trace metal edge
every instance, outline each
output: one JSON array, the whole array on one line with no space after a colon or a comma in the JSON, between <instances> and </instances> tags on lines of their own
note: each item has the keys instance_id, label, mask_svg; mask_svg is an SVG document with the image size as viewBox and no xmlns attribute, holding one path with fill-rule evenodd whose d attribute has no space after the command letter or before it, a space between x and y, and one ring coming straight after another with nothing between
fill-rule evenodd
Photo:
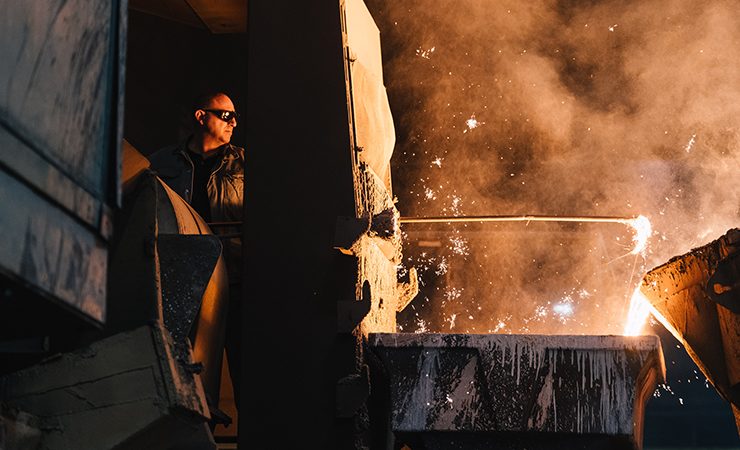
<instances>
[{"instance_id":1,"label":"metal edge","mask_svg":"<svg viewBox=\"0 0 740 450\"><path fill-rule=\"evenodd\" d=\"M493 343L502 342L500 343L513 342L519 340L523 344L541 345L545 348L571 350L604 350L625 349L649 351L656 350L662 357L662 348L658 336L650 335L636 336L604 335L554 335L532 334L461 334L429 333L369 333L368 338L368 344L372 347L386 347L391 343L410 348L418 347L435 348L477 348L464 341L474 337L478 339L482 338Z\"/></svg>"},{"instance_id":2,"label":"metal edge","mask_svg":"<svg viewBox=\"0 0 740 450\"><path fill-rule=\"evenodd\" d=\"M84 322L98 329L102 329L105 324L105 320L100 320L90 315L86 312L44 290L30 283L16 274L0 266L0 276L12 281L41 298L47 300L54 305L61 308L66 311L70 312L73 316L79 318Z\"/></svg>"},{"instance_id":3,"label":"metal edge","mask_svg":"<svg viewBox=\"0 0 740 450\"><path fill-rule=\"evenodd\" d=\"M28 150L23 156L33 158L31 164L24 165L19 162L14 162L12 157L0 157L0 168L26 186L88 227L98 232L100 223L101 209L101 201L81 186L72 178L54 163L44 156L34 144L20 135L7 123L0 119L0 133L6 133L10 138L15 140L21 146ZM91 211L86 213L75 207L75 198L83 199L82 203L91 204ZM39 171L29 167L41 163L47 170L47 176L39 176ZM49 179L54 179L58 182L52 188L43 182Z\"/></svg>"}]
</instances>

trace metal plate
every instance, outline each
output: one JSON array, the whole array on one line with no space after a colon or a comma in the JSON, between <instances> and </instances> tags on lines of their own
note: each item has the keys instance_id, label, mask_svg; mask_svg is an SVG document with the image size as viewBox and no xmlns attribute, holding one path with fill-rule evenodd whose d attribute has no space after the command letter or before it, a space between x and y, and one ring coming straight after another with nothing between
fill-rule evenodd
<instances>
[{"instance_id":1,"label":"metal plate","mask_svg":"<svg viewBox=\"0 0 740 450\"><path fill-rule=\"evenodd\" d=\"M570 435L611 435L639 446L644 404L658 381L664 379L663 357L658 337L507 335L421 334L393 333L371 335L368 342L382 362L389 377L391 397L391 424L393 432L420 433L437 432L484 433L485 439L491 439L490 433L523 433L541 437L543 433Z\"/></svg>"}]
</instances>

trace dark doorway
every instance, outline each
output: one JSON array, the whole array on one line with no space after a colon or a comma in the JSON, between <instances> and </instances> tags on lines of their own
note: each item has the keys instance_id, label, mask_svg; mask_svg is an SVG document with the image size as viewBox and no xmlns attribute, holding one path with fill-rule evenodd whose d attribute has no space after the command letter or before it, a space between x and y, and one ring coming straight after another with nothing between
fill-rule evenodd
<instances>
[{"instance_id":1,"label":"dark doorway","mask_svg":"<svg viewBox=\"0 0 740 450\"><path fill-rule=\"evenodd\" d=\"M214 31L209 18L200 16L184 0L177 2L131 2L128 17L124 127L124 138L145 156L164 147L182 142L189 136L193 102L196 97L208 92L224 92L231 97L238 111L245 111L246 77L246 32L235 33ZM222 370L221 397L217 407L233 419L229 427L218 425L214 431L216 442L235 443L238 425L233 390L225 362ZM238 124L231 141L238 147L245 147L245 124ZM229 22L245 23L246 13L246 9L230 15Z\"/></svg>"}]
</instances>

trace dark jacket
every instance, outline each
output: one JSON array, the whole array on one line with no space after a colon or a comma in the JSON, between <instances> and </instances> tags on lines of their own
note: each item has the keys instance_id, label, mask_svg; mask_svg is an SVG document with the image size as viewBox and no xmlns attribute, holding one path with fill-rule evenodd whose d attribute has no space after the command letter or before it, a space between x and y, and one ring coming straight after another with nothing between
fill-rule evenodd
<instances>
[{"instance_id":1,"label":"dark jacket","mask_svg":"<svg viewBox=\"0 0 740 450\"><path fill-rule=\"evenodd\" d=\"M227 144L224 149L224 153L212 174L209 180L207 188L211 206L211 216L213 221L241 221L243 198L244 152L242 148ZM193 187L193 175L194 167L184 143L174 146L166 147L156 152L149 157L152 168L165 183L189 203L192 199Z\"/></svg>"},{"instance_id":2,"label":"dark jacket","mask_svg":"<svg viewBox=\"0 0 740 450\"><path fill-rule=\"evenodd\" d=\"M211 221L216 222L241 222L243 217L244 161L244 149L228 144L223 148L223 153L208 181L207 189L210 205ZM151 167L166 184L186 201L191 204L193 192L193 182L194 166L187 150L186 141L177 145L164 148L149 156ZM237 238L223 240L225 257L229 273L230 280L234 281L240 279L241 240ZM240 227L221 227L216 230L221 234L235 234L240 232Z\"/></svg>"}]
</instances>

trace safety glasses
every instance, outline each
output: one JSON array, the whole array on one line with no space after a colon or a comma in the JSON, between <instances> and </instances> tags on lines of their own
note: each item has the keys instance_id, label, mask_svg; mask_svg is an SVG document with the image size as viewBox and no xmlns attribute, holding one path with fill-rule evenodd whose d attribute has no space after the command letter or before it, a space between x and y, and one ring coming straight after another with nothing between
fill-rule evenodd
<instances>
[{"instance_id":1,"label":"safety glasses","mask_svg":"<svg viewBox=\"0 0 740 450\"><path fill-rule=\"evenodd\" d=\"M229 123L232 119L237 120L239 115L234 111L215 109L203 109L204 111L209 112L213 114L218 118L223 121Z\"/></svg>"}]
</instances>

